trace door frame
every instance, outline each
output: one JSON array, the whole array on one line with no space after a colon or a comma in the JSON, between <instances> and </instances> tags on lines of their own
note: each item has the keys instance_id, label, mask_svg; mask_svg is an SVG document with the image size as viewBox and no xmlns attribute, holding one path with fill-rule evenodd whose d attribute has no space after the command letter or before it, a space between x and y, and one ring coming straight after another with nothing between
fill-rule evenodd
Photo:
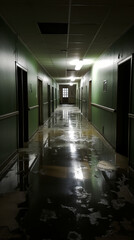
<instances>
[{"instance_id":1,"label":"door frame","mask_svg":"<svg viewBox=\"0 0 134 240\"><path fill-rule=\"evenodd\" d=\"M51 115L51 93L50 86L51 85L47 84L47 92L48 106L48 119Z\"/></svg>"},{"instance_id":2,"label":"door frame","mask_svg":"<svg viewBox=\"0 0 134 240\"><path fill-rule=\"evenodd\" d=\"M91 123L92 120L92 104L91 106L92 100L92 80L89 80L89 106L88 119Z\"/></svg>"},{"instance_id":3,"label":"door frame","mask_svg":"<svg viewBox=\"0 0 134 240\"><path fill-rule=\"evenodd\" d=\"M81 112L83 115L83 85L81 88Z\"/></svg>"},{"instance_id":4,"label":"door frame","mask_svg":"<svg viewBox=\"0 0 134 240\"><path fill-rule=\"evenodd\" d=\"M55 86L55 108L57 108L57 90Z\"/></svg>"},{"instance_id":5,"label":"door frame","mask_svg":"<svg viewBox=\"0 0 134 240\"><path fill-rule=\"evenodd\" d=\"M62 85L61 88L61 96L62 102L60 103L64 104L68 104L69 103L69 85ZM63 89L68 89L67 91L68 93L68 97L63 97Z\"/></svg>"},{"instance_id":6,"label":"door frame","mask_svg":"<svg viewBox=\"0 0 134 240\"><path fill-rule=\"evenodd\" d=\"M17 128L17 134L18 144L18 148L24 147L24 143L28 141L29 140L29 136L28 131L29 133L28 122L28 78L27 69L26 69L22 66L16 62L15 64L16 74L16 97L17 109L19 112Z\"/></svg>"},{"instance_id":7,"label":"door frame","mask_svg":"<svg viewBox=\"0 0 134 240\"><path fill-rule=\"evenodd\" d=\"M54 111L54 86L52 86L52 114Z\"/></svg>"},{"instance_id":8,"label":"door frame","mask_svg":"<svg viewBox=\"0 0 134 240\"><path fill-rule=\"evenodd\" d=\"M119 62L117 67L117 100L116 119L116 151L123 155L127 157L129 156L129 143L130 127L129 114L130 110L131 96L131 92L132 74L132 63L133 59L132 55L128 57ZM128 63L129 65L129 81L127 86L122 91L121 86L123 89L123 81L120 80L121 76L118 76L122 74L123 74L123 76L125 79L125 75L122 70L119 69L124 66L122 65ZM127 103L126 105L118 102L121 102L121 97L122 97L124 93L126 93L127 97ZM126 121L125 125L127 128L128 129L123 130L123 122L126 117ZM125 110L120 108L125 106L126 107ZM121 136L121 134L123 131L124 136ZM126 90L128 92L125 92ZM120 120L123 119L122 121ZM124 138L124 143L123 141ZM122 73L120 72L122 71Z\"/></svg>"},{"instance_id":9,"label":"door frame","mask_svg":"<svg viewBox=\"0 0 134 240\"><path fill-rule=\"evenodd\" d=\"M38 106L39 104L38 113L38 121L40 127L43 123L43 81L39 78L37 79L38 83Z\"/></svg>"}]
</instances>

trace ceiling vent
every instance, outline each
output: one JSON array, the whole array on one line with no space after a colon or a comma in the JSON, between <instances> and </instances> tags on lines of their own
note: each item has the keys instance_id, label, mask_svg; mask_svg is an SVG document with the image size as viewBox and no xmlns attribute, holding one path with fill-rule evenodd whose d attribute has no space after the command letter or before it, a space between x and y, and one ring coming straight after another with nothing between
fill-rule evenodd
<instances>
[{"instance_id":1,"label":"ceiling vent","mask_svg":"<svg viewBox=\"0 0 134 240\"><path fill-rule=\"evenodd\" d=\"M68 24L66 23L38 23L38 26L40 30L41 34L67 34L68 30Z\"/></svg>"}]
</instances>

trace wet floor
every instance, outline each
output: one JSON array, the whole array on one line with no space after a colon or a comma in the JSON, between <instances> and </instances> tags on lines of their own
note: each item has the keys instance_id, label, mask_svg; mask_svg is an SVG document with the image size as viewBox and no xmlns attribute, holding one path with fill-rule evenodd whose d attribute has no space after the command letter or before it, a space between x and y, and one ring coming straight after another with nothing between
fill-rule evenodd
<instances>
[{"instance_id":1,"label":"wet floor","mask_svg":"<svg viewBox=\"0 0 134 240\"><path fill-rule=\"evenodd\" d=\"M134 190L133 173L128 167L128 159L116 153L87 120L82 116L78 108L74 106L64 105L58 108L50 119L44 125L27 145L24 149L19 149L18 159L12 165L0 182L0 239L6 239L67 240L97 240L101 239L108 240L129 240L134 239Z\"/></svg>"}]
</instances>

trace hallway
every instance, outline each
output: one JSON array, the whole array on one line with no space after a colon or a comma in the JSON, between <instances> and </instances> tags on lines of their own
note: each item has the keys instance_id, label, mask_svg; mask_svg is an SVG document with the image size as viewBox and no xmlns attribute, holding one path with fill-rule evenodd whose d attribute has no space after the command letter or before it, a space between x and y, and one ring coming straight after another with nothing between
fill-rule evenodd
<instances>
[{"instance_id":1,"label":"hallway","mask_svg":"<svg viewBox=\"0 0 134 240\"><path fill-rule=\"evenodd\" d=\"M111 147L105 140L83 116L78 108L72 105L61 105L55 111L53 115L39 130L24 149L19 149L18 159L13 164L11 168L0 182L0 240L8 239L53 240L97 240L101 239L110 240L129 240L134 239L134 204L133 173L129 170L127 159L120 155L115 153Z\"/></svg>"}]
</instances>

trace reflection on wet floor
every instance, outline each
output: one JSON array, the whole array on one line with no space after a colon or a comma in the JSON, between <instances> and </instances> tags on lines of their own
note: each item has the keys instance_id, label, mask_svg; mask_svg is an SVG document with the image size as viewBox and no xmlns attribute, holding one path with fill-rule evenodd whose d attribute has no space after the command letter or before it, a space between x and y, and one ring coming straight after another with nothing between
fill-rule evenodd
<instances>
[{"instance_id":1,"label":"reflection on wet floor","mask_svg":"<svg viewBox=\"0 0 134 240\"><path fill-rule=\"evenodd\" d=\"M128 159L116 153L92 126L81 114L78 108L74 106L63 105L56 110L53 116L49 119L28 144L26 148L19 150L18 159L0 182L0 239L10 239L67 240L97 240L102 239L109 240L113 239L124 240L129 240L134 239L134 197L133 174L128 167Z\"/></svg>"}]
</instances>

